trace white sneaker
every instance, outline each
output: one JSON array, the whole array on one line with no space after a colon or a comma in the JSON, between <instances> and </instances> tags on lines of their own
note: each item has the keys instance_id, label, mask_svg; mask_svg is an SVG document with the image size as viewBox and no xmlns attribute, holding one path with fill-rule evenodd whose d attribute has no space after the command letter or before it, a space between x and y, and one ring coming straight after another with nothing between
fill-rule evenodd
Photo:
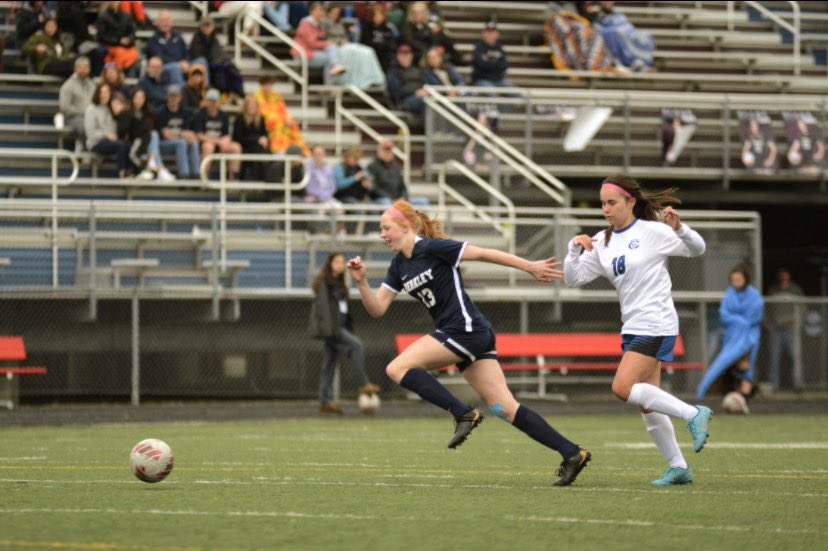
<instances>
[{"instance_id":1,"label":"white sneaker","mask_svg":"<svg viewBox=\"0 0 828 551\"><path fill-rule=\"evenodd\" d=\"M158 165L154 157L151 157L147 164L147 167L149 170L156 171L158 170Z\"/></svg>"},{"instance_id":2,"label":"white sneaker","mask_svg":"<svg viewBox=\"0 0 828 551\"><path fill-rule=\"evenodd\" d=\"M138 174L137 179L142 180L153 180L155 177L155 173L149 169L145 169L140 173Z\"/></svg>"},{"instance_id":3,"label":"white sneaker","mask_svg":"<svg viewBox=\"0 0 828 551\"><path fill-rule=\"evenodd\" d=\"M162 181L173 181L177 178L164 167L159 170L157 178Z\"/></svg>"}]
</instances>

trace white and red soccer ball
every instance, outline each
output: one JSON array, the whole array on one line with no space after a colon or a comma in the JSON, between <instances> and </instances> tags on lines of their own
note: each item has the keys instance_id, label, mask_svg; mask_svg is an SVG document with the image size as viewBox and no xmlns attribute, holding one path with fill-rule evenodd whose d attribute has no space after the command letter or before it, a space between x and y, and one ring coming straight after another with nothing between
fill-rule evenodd
<instances>
[{"instance_id":1,"label":"white and red soccer ball","mask_svg":"<svg viewBox=\"0 0 828 551\"><path fill-rule=\"evenodd\" d=\"M380 409L381 403L379 396L376 394L372 394L360 393L358 397L358 406L362 413L367 414L371 414L376 413Z\"/></svg>"},{"instance_id":2,"label":"white and red soccer ball","mask_svg":"<svg viewBox=\"0 0 828 551\"><path fill-rule=\"evenodd\" d=\"M141 441L134 446L130 454L130 464L132 472L139 480L149 483L159 482L166 478L173 469L175 460L171 448L162 440L149 438Z\"/></svg>"}]
</instances>

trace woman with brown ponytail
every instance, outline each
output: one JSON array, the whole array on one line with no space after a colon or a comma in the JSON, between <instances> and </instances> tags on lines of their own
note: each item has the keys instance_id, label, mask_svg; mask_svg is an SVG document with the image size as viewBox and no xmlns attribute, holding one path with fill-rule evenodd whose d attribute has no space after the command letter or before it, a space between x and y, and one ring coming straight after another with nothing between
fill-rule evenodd
<instances>
[{"instance_id":1,"label":"woman with brown ponytail","mask_svg":"<svg viewBox=\"0 0 828 551\"><path fill-rule=\"evenodd\" d=\"M508 388L497 358L494 332L490 323L477 309L465 292L459 268L461 261L479 260L524 270L541 282L563 277L554 257L533 262L501 251L476 247L468 243L449 239L439 229L440 223L404 200L398 200L381 215L380 235L390 249L398 253L393 259L381 287L375 293L367 283L365 266L360 256L350 260L347 264L368 313L375 318L383 316L399 292L406 292L424 305L435 322L436 330L414 342L386 367L386 373L392 380L431 403L452 413L457 425L448 447L453 449L462 444L484 418L480 410L461 401L436 380L429 372L454 362L466 379L482 396L492 413L510 423L540 443L559 452L563 458L555 486L571 485L591 458L589 451L571 442L555 430L537 413L516 401Z\"/></svg>"},{"instance_id":2,"label":"woman with brown ponytail","mask_svg":"<svg viewBox=\"0 0 828 551\"><path fill-rule=\"evenodd\" d=\"M675 187L656 193L646 193L632 177L617 173L606 178L599 192L603 214L611 226L593 236L579 235L570 241L568 254L563 264L566 285L580 286L604 275L616 289L620 301L623 326L621 331L623 355L613 382L612 391L620 399L630 404L639 406L648 431L669 464L662 477L652 482L656 487L692 483L693 476L679 449L670 416L686 420L697 452L701 451L706 441L712 412L708 407L689 405L659 388L661 361L672 360L676 338L679 333L678 317L671 296L671 281L665 264L669 256L695 257L704 253L706 246L702 237L680 220L679 213L666 204L680 204Z\"/></svg>"}]
</instances>

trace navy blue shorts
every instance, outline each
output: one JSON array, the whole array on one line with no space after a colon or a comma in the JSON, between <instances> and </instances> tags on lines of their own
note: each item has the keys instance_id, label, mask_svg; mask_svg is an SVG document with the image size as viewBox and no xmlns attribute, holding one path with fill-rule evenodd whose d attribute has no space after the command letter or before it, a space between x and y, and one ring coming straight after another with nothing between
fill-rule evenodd
<instances>
[{"instance_id":1,"label":"navy blue shorts","mask_svg":"<svg viewBox=\"0 0 828 551\"><path fill-rule=\"evenodd\" d=\"M674 350L677 336L647 336L626 334L622 334L622 348L623 352L632 351L648 356L653 357L661 361L672 361L674 354Z\"/></svg>"},{"instance_id":2,"label":"navy blue shorts","mask_svg":"<svg viewBox=\"0 0 828 551\"><path fill-rule=\"evenodd\" d=\"M496 339L494 330L490 329L466 333L447 333L438 329L429 334L439 341L447 348L463 359L455 364L461 373L473 362L483 359L497 359L496 346Z\"/></svg>"}]
</instances>

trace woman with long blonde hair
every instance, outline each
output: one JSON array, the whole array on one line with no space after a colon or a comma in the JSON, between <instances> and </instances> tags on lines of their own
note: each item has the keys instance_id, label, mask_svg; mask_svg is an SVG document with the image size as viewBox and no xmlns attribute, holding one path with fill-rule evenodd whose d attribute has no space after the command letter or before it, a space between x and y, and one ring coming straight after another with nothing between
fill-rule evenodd
<instances>
[{"instance_id":1,"label":"woman with long blonde hair","mask_svg":"<svg viewBox=\"0 0 828 551\"><path fill-rule=\"evenodd\" d=\"M479 408L463 403L428 372L454 363L471 386L480 393L493 414L508 422L541 444L560 453L563 459L557 472L556 487L572 484L591 458L590 452L565 438L533 410L517 402L507 386L505 377L497 359L495 333L490 323L478 310L466 293L459 268L462 261L478 260L523 270L538 280L546 282L564 277L554 257L533 262L502 251L478 247L450 239L440 231L440 223L404 200L398 200L381 215L380 235L390 249L398 253L393 259L381 287L375 293L367 282L365 265L359 256L347 262L350 273L357 285L363 304L370 315L377 318L383 316L399 293L405 292L422 303L434 320L436 330L412 343L386 367L386 374L397 383L435 405L448 411L455 417L456 427L447 447L453 449L462 444L484 417Z\"/></svg>"}]
</instances>

